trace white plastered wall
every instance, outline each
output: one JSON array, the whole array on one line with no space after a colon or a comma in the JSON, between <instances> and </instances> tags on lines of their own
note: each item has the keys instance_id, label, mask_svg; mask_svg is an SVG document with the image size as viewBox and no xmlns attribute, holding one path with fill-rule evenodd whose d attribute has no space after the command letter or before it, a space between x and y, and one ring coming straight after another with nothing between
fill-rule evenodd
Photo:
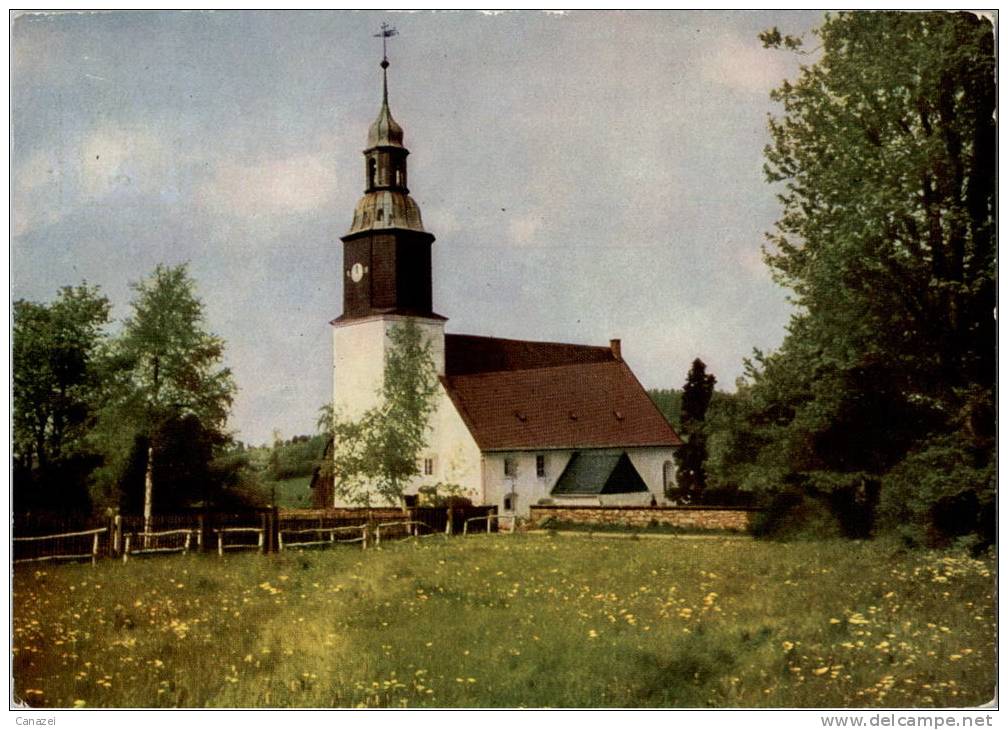
<instances>
[{"instance_id":1,"label":"white plastered wall","mask_svg":"<svg viewBox=\"0 0 1008 730\"><path fill-rule=\"evenodd\" d=\"M537 451L487 452L484 456L485 503L497 505L503 515L504 495L515 492L515 514L521 517L529 516L529 507L544 498L554 499L555 503L605 505L650 505L653 497L658 504L664 503L664 466L666 461L672 461L675 447L633 447L625 449L631 461L648 487L649 492L581 497L577 496L553 497L550 492L575 451L562 449ZM504 472L504 458L514 459L517 469L515 477L505 477ZM545 456L545 476L541 478L536 476L536 454Z\"/></svg>"},{"instance_id":2,"label":"white plastered wall","mask_svg":"<svg viewBox=\"0 0 1008 730\"><path fill-rule=\"evenodd\" d=\"M378 402L384 370L385 356L391 344L389 334L392 328L408 318L398 315L383 315L333 325L333 405L337 416L344 419L355 420ZM443 375L445 362L444 321L413 318L429 343L438 375ZM336 497L334 506L340 507L353 505Z\"/></svg>"},{"instance_id":3,"label":"white plastered wall","mask_svg":"<svg viewBox=\"0 0 1008 730\"><path fill-rule=\"evenodd\" d=\"M514 513L521 517L528 517L529 507L542 499L550 496L550 491L568 463L573 452L572 450L544 450L537 451L487 452L484 456L484 480L486 492L486 503L497 505L500 514L505 514L504 505L504 495L514 492L515 496ZM515 477L504 476L504 458L512 459L516 467ZM545 461L545 475L539 478L536 473L536 454L544 455Z\"/></svg>"},{"instance_id":4,"label":"white plastered wall","mask_svg":"<svg viewBox=\"0 0 1008 730\"><path fill-rule=\"evenodd\" d=\"M457 485L463 488L461 495L469 499L475 504L484 504L482 462L482 456L479 448L442 384L438 393L436 409L430 421L431 429L428 441L428 447L421 455L421 471L425 457L433 460L433 474L418 476L406 491L413 494L422 486L440 483Z\"/></svg>"},{"instance_id":5,"label":"white plastered wall","mask_svg":"<svg viewBox=\"0 0 1008 730\"><path fill-rule=\"evenodd\" d=\"M649 503L652 495L659 505L666 502L664 494L664 466L666 462L671 462L674 466L674 455L677 447L635 447L626 449L632 463L645 482L651 494L647 499Z\"/></svg>"},{"instance_id":6,"label":"white plastered wall","mask_svg":"<svg viewBox=\"0 0 1008 730\"><path fill-rule=\"evenodd\" d=\"M391 343L389 331L407 318L396 315L385 315L335 325L333 329L333 405L344 417L355 419L377 402L378 392L381 388L384 369L385 355ZM433 359L439 376L444 374L444 321L416 318L415 321L431 345Z\"/></svg>"}]
</instances>

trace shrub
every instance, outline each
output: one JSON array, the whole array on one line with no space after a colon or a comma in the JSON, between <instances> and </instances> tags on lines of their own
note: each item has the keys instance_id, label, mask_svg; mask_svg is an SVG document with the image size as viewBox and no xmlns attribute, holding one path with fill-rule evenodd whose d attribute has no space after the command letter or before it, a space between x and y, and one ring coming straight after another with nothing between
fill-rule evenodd
<instances>
[{"instance_id":1,"label":"shrub","mask_svg":"<svg viewBox=\"0 0 1008 730\"><path fill-rule=\"evenodd\" d=\"M908 544L941 545L961 536L974 535L983 547L993 541L993 522L995 491L994 465L987 457L985 450L977 449L960 434L951 434L934 440L908 456L883 478L879 515L880 527L898 533Z\"/></svg>"},{"instance_id":2,"label":"shrub","mask_svg":"<svg viewBox=\"0 0 1008 730\"><path fill-rule=\"evenodd\" d=\"M810 495L799 489L788 489L774 495L754 520L751 532L758 537L777 539L792 539L837 537L842 534L841 527L829 503L820 496Z\"/></svg>"}]
</instances>

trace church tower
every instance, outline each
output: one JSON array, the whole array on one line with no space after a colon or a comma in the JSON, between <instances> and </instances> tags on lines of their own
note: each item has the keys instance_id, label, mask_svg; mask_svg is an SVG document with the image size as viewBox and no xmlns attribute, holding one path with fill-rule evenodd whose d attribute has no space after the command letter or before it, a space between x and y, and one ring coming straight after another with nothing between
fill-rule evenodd
<instances>
[{"instance_id":1,"label":"church tower","mask_svg":"<svg viewBox=\"0 0 1008 730\"><path fill-rule=\"evenodd\" d=\"M388 58L382 54L382 103L377 118L369 128L364 158L364 193L355 207L349 232L343 236L343 313L331 323L334 328L334 406L344 417L355 418L375 404L382 377L389 330L405 318L413 318L429 339L439 374L444 374L444 318L432 310L431 248L435 237L424 229L418 205L410 196L407 184L407 149L403 146L403 129L392 117L388 102ZM383 40L394 32L383 26Z\"/></svg>"}]
</instances>

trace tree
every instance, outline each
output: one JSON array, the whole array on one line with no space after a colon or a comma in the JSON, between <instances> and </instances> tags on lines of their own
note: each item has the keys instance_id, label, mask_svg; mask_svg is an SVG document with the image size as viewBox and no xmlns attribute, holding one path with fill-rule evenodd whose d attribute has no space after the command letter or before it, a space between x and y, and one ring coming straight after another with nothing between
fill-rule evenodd
<instances>
[{"instance_id":1,"label":"tree","mask_svg":"<svg viewBox=\"0 0 1008 730\"><path fill-rule=\"evenodd\" d=\"M389 334L390 344L386 352L382 383L378 393L378 403L356 420L343 419L328 406L323 408L319 426L333 438L333 459L324 464L334 478L334 493L350 501L369 507L375 495L387 504L402 504L404 490L412 478L419 474L418 458L426 445L430 417L435 407L438 382L430 345L414 319L408 319L390 328Z\"/></svg>"},{"instance_id":2,"label":"tree","mask_svg":"<svg viewBox=\"0 0 1008 730\"><path fill-rule=\"evenodd\" d=\"M81 286L62 288L56 300L48 305L18 299L13 306L12 352L13 428L12 440L18 498L15 508L20 510L24 499L47 503L50 509L81 505L82 494L69 495L70 490L83 493L84 474L93 464L84 440L94 421L96 400L98 362L110 310L109 302L96 287ZM50 494L50 488L60 489Z\"/></svg>"},{"instance_id":3,"label":"tree","mask_svg":"<svg viewBox=\"0 0 1008 730\"><path fill-rule=\"evenodd\" d=\"M975 382L991 387L994 376L995 294L994 223L995 103L993 25L968 13L854 13L830 17L818 31L822 46L822 60L803 70L796 84L785 83L772 96L784 106L784 114L769 121L773 142L766 150L768 180L784 184L780 197L784 209L765 257L779 282L794 290L794 300L810 323L806 329L825 363L841 370L859 366L871 357L890 362L907 377L906 389L944 408L957 400L956 391Z\"/></svg>"},{"instance_id":4,"label":"tree","mask_svg":"<svg viewBox=\"0 0 1008 730\"><path fill-rule=\"evenodd\" d=\"M896 468L905 457L926 452L926 444L960 428L957 418L967 400L993 404L995 348L995 198L995 99L993 25L970 13L852 12L828 17L818 30L820 58L772 94L784 111L770 120L771 144L765 149L767 179L778 186L783 212L763 254L777 281L792 290L797 309L780 350L750 363L747 426L752 468L739 478L769 490L790 490L822 497L840 517L848 534L866 535L880 487L901 475L915 474L931 457L916 457L915 468ZM765 45L800 50L802 43L774 29L762 35ZM963 455L961 461L982 474L988 453Z\"/></svg>"},{"instance_id":5,"label":"tree","mask_svg":"<svg viewBox=\"0 0 1008 730\"><path fill-rule=\"evenodd\" d=\"M133 310L113 348L114 374L107 387L108 404L102 414L104 430L110 458L122 461L138 438L145 445L144 464L144 503L145 531L149 531L159 442L174 427L197 428L192 419L198 420L198 430L204 434L222 434L235 389L230 370L222 365L224 342L206 331L202 304L194 292L195 285L184 264L176 267L158 266L148 278L132 285L136 295L132 303ZM157 482L167 484L172 476L167 474ZM205 445L210 436L200 437L199 443Z\"/></svg>"},{"instance_id":6,"label":"tree","mask_svg":"<svg viewBox=\"0 0 1008 730\"><path fill-rule=\"evenodd\" d=\"M677 473L677 483L680 490L694 498L698 497L706 485L705 463L707 458L707 434L705 428L705 416L712 397L716 378L712 375L706 373L706 365L698 358L693 361L682 394L680 434L685 437L685 443L676 451Z\"/></svg>"}]
</instances>

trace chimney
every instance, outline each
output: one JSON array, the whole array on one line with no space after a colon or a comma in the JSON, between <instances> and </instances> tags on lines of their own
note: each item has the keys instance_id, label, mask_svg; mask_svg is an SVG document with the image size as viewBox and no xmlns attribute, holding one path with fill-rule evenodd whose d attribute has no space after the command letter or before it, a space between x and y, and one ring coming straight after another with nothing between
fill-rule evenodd
<instances>
[{"instance_id":1,"label":"chimney","mask_svg":"<svg viewBox=\"0 0 1008 730\"><path fill-rule=\"evenodd\" d=\"M610 347L613 357L617 361L622 361L621 350L621 340L617 338L618 339L610 339Z\"/></svg>"}]
</instances>

